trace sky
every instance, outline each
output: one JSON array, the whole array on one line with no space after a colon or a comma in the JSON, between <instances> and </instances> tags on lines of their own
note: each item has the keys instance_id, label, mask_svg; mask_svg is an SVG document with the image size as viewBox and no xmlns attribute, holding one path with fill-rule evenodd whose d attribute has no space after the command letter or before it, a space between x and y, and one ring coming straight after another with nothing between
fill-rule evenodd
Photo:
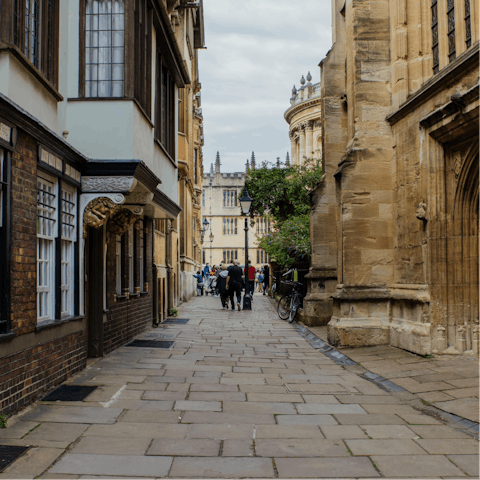
<instances>
[{"instance_id":1,"label":"sky","mask_svg":"<svg viewBox=\"0 0 480 480\"><path fill-rule=\"evenodd\" d=\"M204 124L203 164L205 173L209 172L211 163L215 163L216 151L220 152L222 172L244 171L246 162L254 150L257 163L266 160L274 162L278 156L283 162L290 147L288 125L284 119L284 113L289 107L294 83L299 89L301 76L311 72L313 84L320 82L319 64L332 45L330 0L304 0L300 2L289 0L204 0L205 37L207 49L199 51L199 66Z\"/></svg>"}]
</instances>

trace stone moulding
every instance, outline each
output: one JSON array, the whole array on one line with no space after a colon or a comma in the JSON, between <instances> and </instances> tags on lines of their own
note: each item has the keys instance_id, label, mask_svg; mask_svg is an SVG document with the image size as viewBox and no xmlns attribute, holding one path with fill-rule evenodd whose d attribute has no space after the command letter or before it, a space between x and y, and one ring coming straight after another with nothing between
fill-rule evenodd
<instances>
[{"instance_id":1,"label":"stone moulding","mask_svg":"<svg viewBox=\"0 0 480 480\"><path fill-rule=\"evenodd\" d=\"M131 191L136 185L137 181L134 177L114 176L106 177L108 176L100 176L96 177L92 176L83 176L81 182L83 192L121 192L123 193Z\"/></svg>"}]
</instances>

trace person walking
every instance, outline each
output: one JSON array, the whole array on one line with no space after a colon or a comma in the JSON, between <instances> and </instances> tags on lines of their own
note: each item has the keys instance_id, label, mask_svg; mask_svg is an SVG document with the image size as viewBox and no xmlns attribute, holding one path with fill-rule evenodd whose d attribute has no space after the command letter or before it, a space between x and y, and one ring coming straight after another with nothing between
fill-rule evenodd
<instances>
[{"instance_id":1,"label":"person walking","mask_svg":"<svg viewBox=\"0 0 480 480\"><path fill-rule=\"evenodd\" d=\"M256 273L255 267L252 266L250 260L248 260L248 270L247 268L244 270L248 271L249 288L249 292L252 297L255 289L255 271Z\"/></svg>"},{"instance_id":2,"label":"person walking","mask_svg":"<svg viewBox=\"0 0 480 480\"><path fill-rule=\"evenodd\" d=\"M259 270L257 273L258 273L258 293L262 293L264 289L263 284L264 280L264 276L262 271Z\"/></svg>"},{"instance_id":3,"label":"person walking","mask_svg":"<svg viewBox=\"0 0 480 480\"><path fill-rule=\"evenodd\" d=\"M237 306L238 310L241 311L241 300L242 282L243 274L242 270L239 266L239 261L234 259L234 265L227 270L228 274L226 282L226 288L229 294L231 303L231 309L234 310L234 294L236 294Z\"/></svg>"},{"instance_id":4,"label":"person walking","mask_svg":"<svg viewBox=\"0 0 480 480\"><path fill-rule=\"evenodd\" d=\"M229 275L226 264L222 264L221 269L218 275L217 280L217 289L219 293L221 299L222 307L228 309L229 297L229 293L226 287L227 285L227 279ZM232 302L232 309L234 308Z\"/></svg>"},{"instance_id":5,"label":"person walking","mask_svg":"<svg viewBox=\"0 0 480 480\"><path fill-rule=\"evenodd\" d=\"M266 290L267 292L269 287L270 281L270 269L268 264L264 266L263 271L264 276L263 289L263 295L266 295Z\"/></svg>"},{"instance_id":6,"label":"person walking","mask_svg":"<svg viewBox=\"0 0 480 480\"><path fill-rule=\"evenodd\" d=\"M203 275L206 281L207 278L208 279L210 271L209 263L206 263L206 264L203 270Z\"/></svg>"},{"instance_id":7,"label":"person walking","mask_svg":"<svg viewBox=\"0 0 480 480\"><path fill-rule=\"evenodd\" d=\"M200 271L197 271L197 272L196 276L194 273L193 277L197 279L197 296L202 296L203 294L204 285L203 280L203 276L202 276Z\"/></svg>"}]
</instances>

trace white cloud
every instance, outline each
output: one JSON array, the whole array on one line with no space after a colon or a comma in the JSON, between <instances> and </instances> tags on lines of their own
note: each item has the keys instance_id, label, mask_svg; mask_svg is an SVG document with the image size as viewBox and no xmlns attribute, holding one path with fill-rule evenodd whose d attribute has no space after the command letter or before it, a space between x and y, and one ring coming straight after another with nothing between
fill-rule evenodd
<instances>
[{"instance_id":1,"label":"white cloud","mask_svg":"<svg viewBox=\"0 0 480 480\"><path fill-rule=\"evenodd\" d=\"M274 161L278 156L283 161L290 146L288 135L288 126L283 117L284 113L290 105L289 101L293 84L299 85L300 77L311 71L314 83L319 81L320 72L317 66L331 46L331 13L330 0L304 0L300 2L285 0L204 0L205 30L207 50L201 51L199 61L204 121L205 145L203 149L205 171L209 171L218 149L222 160L222 171L242 171L253 149L258 160Z\"/></svg>"}]
</instances>

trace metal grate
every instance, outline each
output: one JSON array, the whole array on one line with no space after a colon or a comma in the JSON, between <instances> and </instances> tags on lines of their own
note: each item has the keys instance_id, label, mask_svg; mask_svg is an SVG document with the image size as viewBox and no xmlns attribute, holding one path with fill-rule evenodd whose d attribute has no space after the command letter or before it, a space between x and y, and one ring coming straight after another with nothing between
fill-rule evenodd
<instances>
[{"instance_id":1,"label":"metal grate","mask_svg":"<svg viewBox=\"0 0 480 480\"><path fill-rule=\"evenodd\" d=\"M3 472L3 470L24 454L30 447L22 446L16 446L0 445L0 472Z\"/></svg>"},{"instance_id":2,"label":"metal grate","mask_svg":"<svg viewBox=\"0 0 480 480\"><path fill-rule=\"evenodd\" d=\"M190 319L172 318L166 318L163 323L176 324L186 324L189 320Z\"/></svg>"},{"instance_id":3,"label":"metal grate","mask_svg":"<svg viewBox=\"0 0 480 480\"><path fill-rule=\"evenodd\" d=\"M44 401L82 401L95 390L98 386L88 386L66 385L62 385L42 399Z\"/></svg>"},{"instance_id":4,"label":"metal grate","mask_svg":"<svg viewBox=\"0 0 480 480\"><path fill-rule=\"evenodd\" d=\"M126 344L127 347L146 348L155 348L168 349L172 347L175 343L176 342L170 341L166 341L144 340L134 340L134 341L127 345Z\"/></svg>"}]
</instances>

